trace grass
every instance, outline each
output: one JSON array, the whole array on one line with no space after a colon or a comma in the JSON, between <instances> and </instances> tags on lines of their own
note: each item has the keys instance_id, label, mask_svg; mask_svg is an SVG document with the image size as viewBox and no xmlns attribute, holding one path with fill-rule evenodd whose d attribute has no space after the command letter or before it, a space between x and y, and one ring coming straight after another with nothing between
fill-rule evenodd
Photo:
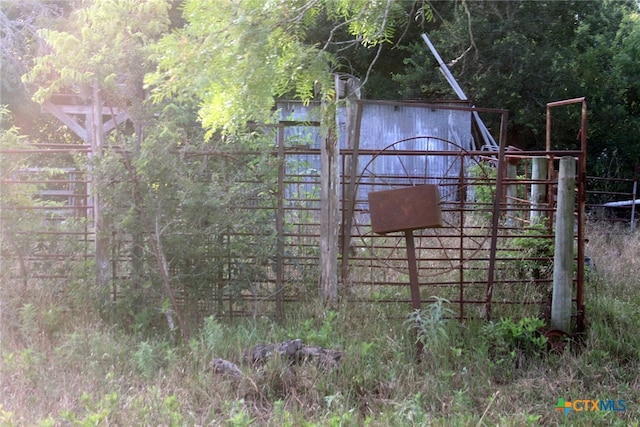
<instances>
[{"instance_id":1,"label":"grass","mask_svg":"<svg viewBox=\"0 0 640 427\"><path fill-rule=\"evenodd\" d=\"M406 322L383 305L346 303L333 312L312 303L294 310L279 324L263 317L230 323L208 318L189 342L174 344L162 333L150 334L103 318L90 287L75 282L73 295L56 294L43 284L18 291L2 285L0 336L0 426L50 426L139 425L392 426L423 425L447 426L606 425L639 425L640 415L640 310L637 248L640 243L640 234L596 225L590 227L588 253L597 263L586 287L588 329L581 343L573 343L561 354L549 354L539 342L539 335L527 329L536 319L524 321L516 318L490 324L474 318L463 323L447 319L447 302L441 299L420 313L404 312ZM211 371L208 364L214 356L240 363L243 351L260 342L277 342L301 337L305 343L341 349L345 353L340 369L326 372L312 365L290 366L275 358L258 370L244 365L242 378L226 378ZM565 415L555 409L559 397L571 402L580 399L625 401L626 411L572 411ZM416 364L414 327L417 323L425 350Z\"/></svg>"}]
</instances>

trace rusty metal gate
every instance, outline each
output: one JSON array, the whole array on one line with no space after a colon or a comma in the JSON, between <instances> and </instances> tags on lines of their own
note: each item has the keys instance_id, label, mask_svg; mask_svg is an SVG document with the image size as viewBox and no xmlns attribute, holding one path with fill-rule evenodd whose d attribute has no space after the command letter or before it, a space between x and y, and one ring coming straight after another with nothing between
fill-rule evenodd
<instances>
[{"instance_id":1,"label":"rusty metal gate","mask_svg":"<svg viewBox=\"0 0 640 427\"><path fill-rule=\"evenodd\" d=\"M372 234L366 196L371 191L429 183L439 185L444 228L423 230L416 235L421 296L424 302L447 299L459 319L533 315L547 317L552 279L556 172L559 158L570 156L578 163L575 251L576 266L574 312L578 330L584 327L584 208L586 193L586 128L581 128L581 144L573 150L553 150L549 139L546 150L527 152L510 150L505 138L506 112L490 110L503 116L499 152L471 150L439 137L422 135L382 144L380 149L341 149L341 215L340 297L354 303L386 305L391 313L405 314L410 310L405 246L401 236ZM208 284L195 295L189 283L188 265L172 265L176 293L181 305L196 311L198 319L210 315L225 317L267 315L279 318L293 304L317 297L320 191L319 148L298 143L320 124L308 122L282 122L276 126L278 144L270 154L280 160L275 201L245 207L274 214L274 252L259 276L251 276L250 285L234 289L234 283L247 280L238 264L251 258L251 254L221 256L218 250L215 262L219 271L197 279ZM88 181L85 172L76 168L70 153L81 155L89 149L81 145L71 147L43 146L20 150L2 150L2 161L26 167L2 168L2 285L27 289L35 283L48 283L63 293L74 279L90 277L94 231L90 226L91 208L86 202ZM111 234L112 299L120 298L132 274L131 236ZM227 247L244 233L223 233L211 237L210 246ZM38 153L47 155L49 164L37 170L24 157ZM532 164L541 157L549 169L543 177L532 177ZM20 215L31 215L30 229L20 228ZM532 204L532 191L545 197ZM236 153L247 157L263 153ZM550 108L565 106L566 103L550 104ZM566 104L584 102L570 99ZM475 112L467 107L453 107Z\"/></svg>"}]
</instances>

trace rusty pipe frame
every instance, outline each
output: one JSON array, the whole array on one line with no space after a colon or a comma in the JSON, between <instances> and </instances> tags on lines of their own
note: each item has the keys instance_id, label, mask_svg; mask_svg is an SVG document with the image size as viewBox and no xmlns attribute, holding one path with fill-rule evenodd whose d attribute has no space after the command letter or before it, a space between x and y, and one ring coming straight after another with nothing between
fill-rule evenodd
<instances>
[{"instance_id":1,"label":"rusty pipe frame","mask_svg":"<svg viewBox=\"0 0 640 427\"><path fill-rule=\"evenodd\" d=\"M492 218L492 227L490 247L489 266L486 294L485 310L486 319L490 320L491 316L493 293L493 289L495 282L496 259L498 234L503 188L504 173L503 173L506 163L505 157L508 119L508 114L505 110L501 115L501 121L499 142L498 161L496 180L496 193L494 196Z\"/></svg>"}]
</instances>

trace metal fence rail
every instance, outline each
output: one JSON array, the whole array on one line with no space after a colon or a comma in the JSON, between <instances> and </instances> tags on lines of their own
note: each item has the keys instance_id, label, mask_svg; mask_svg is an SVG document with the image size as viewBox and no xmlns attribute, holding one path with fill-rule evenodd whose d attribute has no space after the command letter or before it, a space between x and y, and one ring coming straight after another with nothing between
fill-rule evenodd
<instances>
[{"instance_id":1,"label":"metal fence rail","mask_svg":"<svg viewBox=\"0 0 640 427\"><path fill-rule=\"evenodd\" d=\"M450 301L458 318L487 317L487 283L492 281L491 316L548 315L551 281L555 179L553 173L541 180L532 179L530 158L544 156L554 171L560 158L569 155L580 161L585 152L544 150L501 159L484 151L446 150L441 147L453 144L444 140L437 149L427 150L432 142L427 136L413 139L409 148L399 141L379 150L341 150L341 240L347 249L343 252L340 297L362 304L383 304L399 316L410 311L405 247L400 235L379 236L372 233L367 200L368 192L432 182L439 186L444 227L416 232L421 298L425 303L440 297ZM317 298L320 171L305 166L321 155L319 149L287 145L285 138L282 146L271 153L282 166L276 182L277 196L237 208L272 217L275 229L272 238L273 255L256 266L257 256L247 249L241 254L232 251L235 243L251 237L252 230L220 232L194 250L204 259L175 258L169 268L178 303L192 314L195 321L209 315L225 317L268 315L278 317L301 300ZM2 176L2 203L0 207L2 226L2 283L16 288L46 285L64 292L70 282L87 273L93 257L94 230L90 227L91 208L88 204L90 181L70 160L70 150L56 149L2 150L2 160L15 163L28 156L44 157L59 170L29 167ZM109 240L111 255L112 299L126 296L137 268L132 256L135 237L112 230ZM536 226L530 223L532 185L543 185L548 196L544 205L536 207L546 219ZM516 173L497 180L498 161L511 162ZM399 174L385 168L391 161L399 164ZM298 122L280 128L290 133L292 128L302 128ZM355 184L348 165L358 165ZM493 230L494 216L498 215L498 228ZM214 152L196 155L217 156ZM620 190L620 199L629 194ZM503 195L496 205L495 195ZM247 156L264 154L242 153Z\"/></svg>"}]
</instances>

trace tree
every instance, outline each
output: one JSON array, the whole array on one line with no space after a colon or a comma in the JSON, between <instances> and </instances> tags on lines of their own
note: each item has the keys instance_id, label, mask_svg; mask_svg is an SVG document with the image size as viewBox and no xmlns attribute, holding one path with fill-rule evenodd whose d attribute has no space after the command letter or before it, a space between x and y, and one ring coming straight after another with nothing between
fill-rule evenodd
<instances>
[{"instance_id":1,"label":"tree","mask_svg":"<svg viewBox=\"0 0 640 427\"><path fill-rule=\"evenodd\" d=\"M3 126L11 120L31 142L68 142L73 141L73 137L51 118L40 114L40 107L30 99L31 95L21 80L21 76L33 67L33 61L46 45L39 33L39 29L55 26L57 22L69 13L71 6L71 2L32 0L5 0L0 3L0 68L2 75L0 82L0 102L8 108Z\"/></svg>"},{"instance_id":2,"label":"tree","mask_svg":"<svg viewBox=\"0 0 640 427\"><path fill-rule=\"evenodd\" d=\"M317 98L323 101L324 142L322 146L323 170L322 176L321 249L320 253L322 297L331 306L337 299L337 225L338 207L332 194L337 194L336 130L334 124L335 91L333 72L341 68L340 57L331 53L329 48L341 45L375 47L392 40L396 26L404 19L402 2L394 1L372 2L364 0L348 0L330 1L320 0L268 1L262 0L222 1L187 0L184 6L185 27L165 37L157 44L155 59L158 63L158 71L148 76L146 82L153 90L153 100L160 101L168 97L201 99L199 117L210 139L216 131L226 136L243 134L247 122L254 121L265 123L272 121L274 100L286 94L305 101ZM324 39L311 41L309 37L310 28L317 29L320 21L332 23Z\"/></svg>"},{"instance_id":3,"label":"tree","mask_svg":"<svg viewBox=\"0 0 640 427\"><path fill-rule=\"evenodd\" d=\"M619 94L630 94L630 81L621 77L620 52L629 49L633 39L622 35L630 32L632 19L639 7L633 1L582 1L546 2L496 1L472 2L433 2L435 20L427 32L465 91L476 104L491 107L507 108L510 112L509 134L510 142L523 148L540 148L544 146L545 106L547 102L587 95L590 114L590 154L590 168L594 167L593 159L608 146L635 150L631 141L612 142L611 122L627 123L633 130L638 117ZM434 61L420 42L405 47L408 53L405 71L394 75L394 80L400 84L402 97L450 97L451 91L436 70ZM561 145L575 142L579 112L558 112L558 120L554 124L554 134ZM631 67L624 72L629 76L639 73L638 63L627 62Z\"/></svg>"},{"instance_id":4,"label":"tree","mask_svg":"<svg viewBox=\"0 0 640 427\"><path fill-rule=\"evenodd\" d=\"M0 83L0 92L3 96L3 102L8 102L13 109L19 108L19 102L26 100L26 93L22 92L21 76L31 67L33 59L45 44L38 33L39 29L51 24L55 20L64 14L65 3L30 0L22 1L8 0L0 3L0 61L3 77Z\"/></svg>"},{"instance_id":5,"label":"tree","mask_svg":"<svg viewBox=\"0 0 640 427\"><path fill-rule=\"evenodd\" d=\"M184 5L185 26L172 34L165 36L156 47L157 72L147 77L147 84L154 89L154 100L178 96L195 97L203 102L199 113L204 127L211 132L219 130L229 133L242 129L247 121L267 122L271 119L274 99L285 94L307 101L317 96L325 100L333 100L334 93L332 72L344 68L346 60L338 55L339 50L354 46L377 47L391 40L399 23L405 20L403 2L391 0L372 2L364 0L303 0L270 2L263 0L221 1L187 0ZM319 25L324 25L323 38L318 35Z\"/></svg>"},{"instance_id":6,"label":"tree","mask_svg":"<svg viewBox=\"0 0 640 427\"><path fill-rule=\"evenodd\" d=\"M137 138L133 138L134 143L123 147L125 151L129 148L134 157L140 154L142 138L142 123L149 118L142 107L144 95L142 91L142 78L152 64L148 59L146 49L152 39L167 31L169 23L168 14L169 4L162 0L139 1L135 0L118 0L116 1L88 3L87 7L74 10L59 30L41 30L40 34L47 44L48 51L36 59L34 67L25 75L24 80L36 86L34 100L42 102L59 92L76 93L84 102L93 104L92 123L98 126L90 126L87 118L87 135L90 127L97 130L91 137L96 172L93 172L94 200L102 199L102 193L108 185L101 179L100 166L109 163L102 156L102 141L104 137L102 127L102 112L105 107L126 109L136 125ZM182 337L188 339L188 329L178 308L168 274L168 266L162 247L159 218L150 216L145 206L141 204L139 177L130 158L125 153L125 161L133 189L134 199L132 203L139 220L136 224L141 226L146 234L163 280L165 293L177 317ZM97 280L98 284L105 284L103 270L108 270L108 262L104 262L109 251L103 241L108 234L103 221L103 212L94 201ZM164 310L170 329L173 329L173 315L169 308ZM125 139L116 132L117 142L124 144ZM142 243L135 236L135 243Z\"/></svg>"},{"instance_id":7,"label":"tree","mask_svg":"<svg viewBox=\"0 0 640 427\"><path fill-rule=\"evenodd\" d=\"M149 60L147 49L151 41L168 31L169 21L168 16L169 4L164 0L118 0L103 2L89 2L88 7L74 10L68 19L60 22L60 29L43 29L38 32L46 42L44 52L36 59L35 64L24 77L25 81L35 85L34 99L39 102L49 98L53 93L72 92L84 97L89 97L88 88L96 83L112 106L125 106L135 98L142 98L141 85L144 74L154 66Z\"/></svg>"},{"instance_id":8,"label":"tree","mask_svg":"<svg viewBox=\"0 0 640 427\"><path fill-rule=\"evenodd\" d=\"M626 10L611 1L608 8L603 10L603 16L614 23L607 32L589 36L585 33L596 23L584 28L581 47L582 54L576 68L576 72L589 96L592 115L589 126L590 142L589 149L596 156L591 156L590 163L593 176L628 176L640 158L640 142L637 137L640 132L640 88L637 77L640 72L640 53L638 47L640 40L640 17L637 8L629 6Z\"/></svg>"}]
</instances>

